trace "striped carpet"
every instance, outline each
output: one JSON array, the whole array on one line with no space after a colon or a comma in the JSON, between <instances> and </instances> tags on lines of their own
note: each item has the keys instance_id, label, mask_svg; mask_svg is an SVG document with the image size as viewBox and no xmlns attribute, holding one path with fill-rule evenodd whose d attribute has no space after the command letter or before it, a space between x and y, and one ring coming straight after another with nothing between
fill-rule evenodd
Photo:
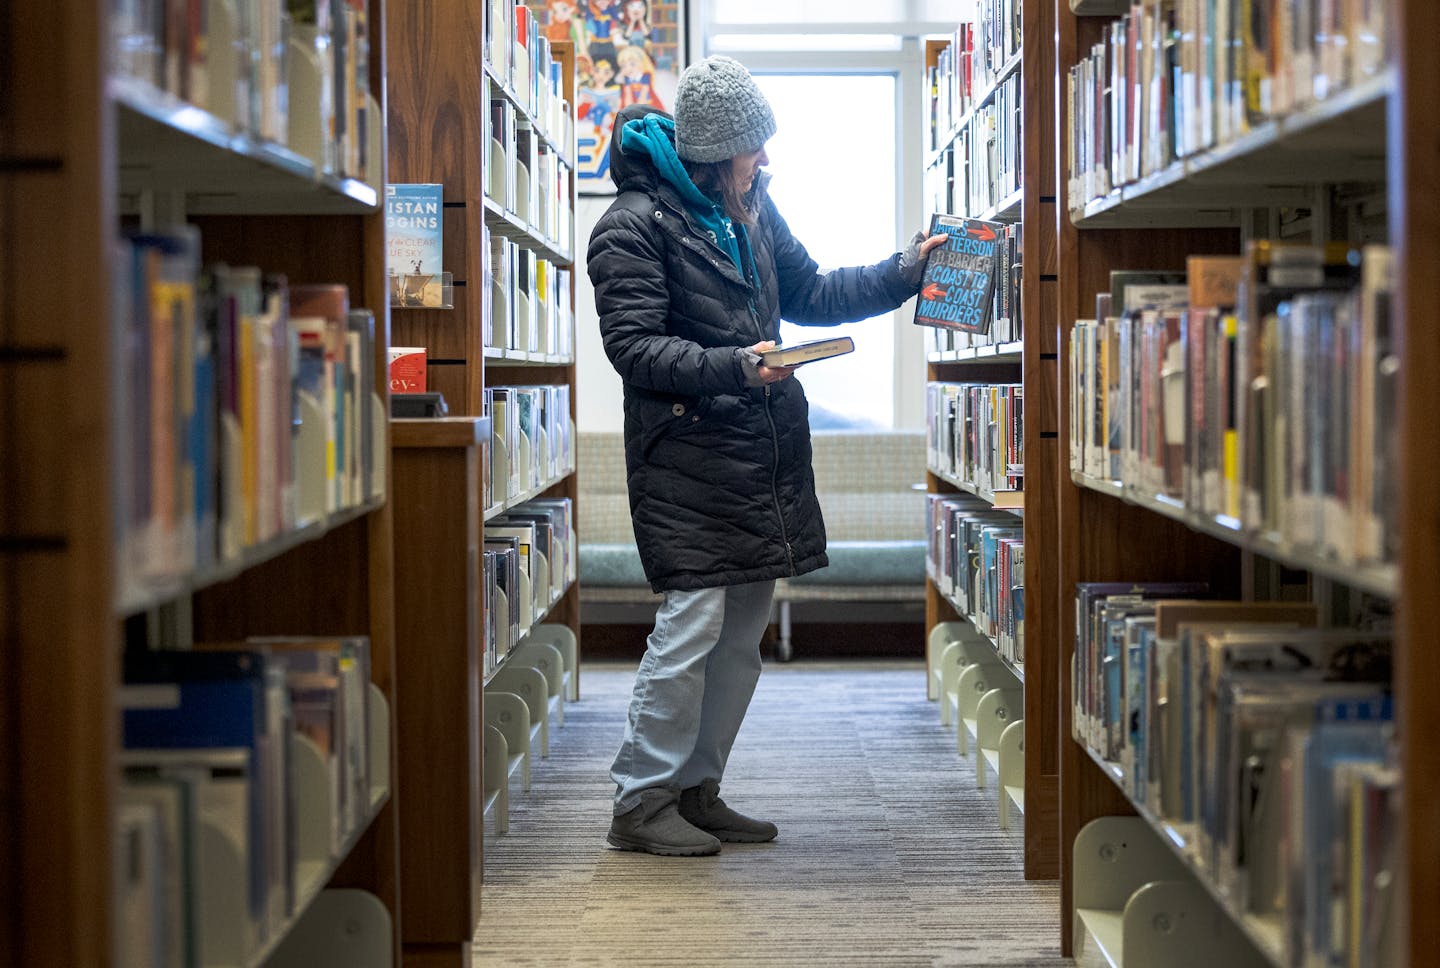
<instances>
[{"instance_id":1,"label":"striped carpet","mask_svg":"<svg viewBox=\"0 0 1440 968\"><path fill-rule=\"evenodd\" d=\"M610 816L609 762L620 742L635 664L589 663L582 670L582 701L567 707L565 729L552 732L551 756L535 765L531 792L513 795L509 833L496 838L487 823L482 919L477 931L477 966L629 966L635 968L816 965L891 968L1068 965L1058 952L1058 889L1055 882L1024 882L1018 837L998 830L993 793L976 791L972 765L955 756L954 733L940 726L936 706L924 700L923 667L914 661L768 664L729 764L722 793L735 808L777 822L781 838L768 845L726 845L720 857L675 859L611 850L603 843Z\"/></svg>"}]
</instances>

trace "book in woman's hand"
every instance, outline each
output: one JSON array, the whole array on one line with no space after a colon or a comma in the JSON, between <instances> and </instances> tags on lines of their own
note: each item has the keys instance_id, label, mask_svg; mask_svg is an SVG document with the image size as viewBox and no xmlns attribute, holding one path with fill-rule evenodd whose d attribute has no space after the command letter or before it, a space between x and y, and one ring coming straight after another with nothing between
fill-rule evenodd
<instances>
[{"instance_id":1,"label":"book in woman's hand","mask_svg":"<svg viewBox=\"0 0 1440 968\"><path fill-rule=\"evenodd\" d=\"M932 218L930 235L944 234L949 237L945 244L931 251L927 258L915 311L916 324L983 335L989 332L994 306L994 294L1000 266L1000 247L1004 239L1005 225L998 223L936 213Z\"/></svg>"},{"instance_id":2,"label":"book in woman's hand","mask_svg":"<svg viewBox=\"0 0 1440 968\"><path fill-rule=\"evenodd\" d=\"M790 367L849 353L854 351L854 343L850 337L839 337L787 346L779 346L761 354L761 364L768 367Z\"/></svg>"}]
</instances>

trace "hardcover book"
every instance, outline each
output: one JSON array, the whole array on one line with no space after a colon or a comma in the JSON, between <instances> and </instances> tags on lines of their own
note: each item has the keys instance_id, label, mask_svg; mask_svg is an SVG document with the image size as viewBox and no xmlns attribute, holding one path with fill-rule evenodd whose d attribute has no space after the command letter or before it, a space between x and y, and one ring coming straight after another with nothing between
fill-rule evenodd
<instances>
[{"instance_id":1,"label":"hardcover book","mask_svg":"<svg viewBox=\"0 0 1440 968\"><path fill-rule=\"evenodd\" d=\"M760 355L763 366L772 367L792 367L853 352L855 342L849 337L838 337L786 346L779 346Z\"/></svg>"},{"instance_id":2,"label":"hardcover book","mask_svg":"<svg viewBox=\"0 0 1440 968\"><path fill-rule=\"evenodd\" d=\"M391 184L386 186L386 263L392 306L442 308L446 306L441 275L443 268L443 184Z\"/></svg>"},{"instance_id":3,"label":"hardcover book","mask_svg":"<svg viewBox=\"0 0 1440 968\"><path fill-rule=\"evenodd\" d=\"M390 347L389 352L389 375L391 393L426 393L427 356L425 347Z\"/></svg>"},{"instance_id":4,"label":"hardcover book","mask_svg":"<svg viewBox=\"0 0 1440 968\"><path fill-rule=\"evenodd\" d=\"M930 326L977 334L988 334L993 316L995 290L1000 270L1000 250L1005 238L1004 224L937 214L932 217L930 235L943 234L948 236L947 242L929 253L922 279L914 321L918 325Z\"/></svg>"}]
</instances>

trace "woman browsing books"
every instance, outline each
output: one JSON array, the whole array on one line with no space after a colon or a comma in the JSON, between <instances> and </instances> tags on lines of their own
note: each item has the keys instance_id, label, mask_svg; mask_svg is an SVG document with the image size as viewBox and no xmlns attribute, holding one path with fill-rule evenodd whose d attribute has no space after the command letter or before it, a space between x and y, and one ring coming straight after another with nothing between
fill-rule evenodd
<instances>
[{"instance_id":1,"label":"woman browsing books","mask_svg":"<svg viewBox=\"0 0 1440 968\"><path fill-rule=\"evenodd\" d=\"M759 644L769 621L775 580L826 566L825 533L812 475L807 400L792 367L765 367L759 355L775 346L781 319L818 326L856 321L893 310L917 292L926 254L945 238L916 236L907 249L875 265L822 272L787 227L767 193L765 144L777 128L770 106L743 65L718 55L689 67L679 79L674 117L640 104L618 113L609 165L620 194L594 228L587 255L605 351L623 381L628 490L637 545L648 580L664 596L639 669L625 736L610 772L617 786L609 842L616 847L668 855L715 854L723 842L767 842L778 834L775 825L735 813L717 795L725 765L761 671Z\"/></svg>"}]
</instances>

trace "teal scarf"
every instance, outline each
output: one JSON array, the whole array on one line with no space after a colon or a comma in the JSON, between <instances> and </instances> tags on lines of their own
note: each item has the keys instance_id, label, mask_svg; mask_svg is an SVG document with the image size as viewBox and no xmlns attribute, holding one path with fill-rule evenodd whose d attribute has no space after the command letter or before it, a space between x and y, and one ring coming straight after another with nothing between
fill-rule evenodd
<instances>
[{"instance_id":1,"label":"teal scarf","mask_svg":"<svg viewBox=\"0 0 1440 968\"><path fill-rule=\"evenodd\" d=\"M703 193L692 181L674 147L674 120L660 113L652 113L629 121L622 130L621 149L627 152L634 151L648 156L661 177L678 191L687 211L730 258L742 275L750 276L742 259L740 245L744 244L748 254L749 245L743 225L737 225L724 212L723 207Z\"/></svg>"}]
</instances>

